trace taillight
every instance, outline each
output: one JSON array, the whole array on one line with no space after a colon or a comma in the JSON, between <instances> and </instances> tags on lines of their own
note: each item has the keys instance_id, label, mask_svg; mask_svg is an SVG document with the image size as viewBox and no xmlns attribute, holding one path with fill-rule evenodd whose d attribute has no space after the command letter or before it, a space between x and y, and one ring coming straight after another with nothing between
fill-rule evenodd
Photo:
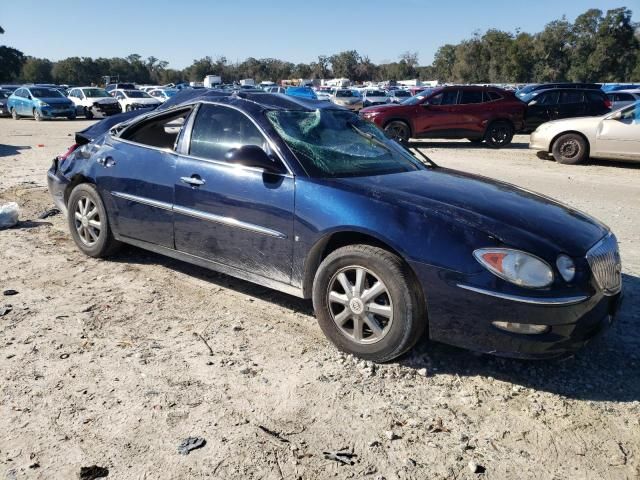
<instances>
[{"instance_id":1,"label":"taillight","mask_svg":"<svg viewBox=\"0 0 640 480\"><path fill-rule=\"evenodd\" d=\"M604 101L604 104L605 108L610 109L612 106L612 102L607 97Z\"/></svg>"},{"instance_id":2,"label":"taillight","mask_svg":"<svg viewBox=\"0 0 640 480\"><path fill-rule=\"evenodd\" d=\"M63 161L67 159L69 155L70 155L81 145L79 145L76 143L75 143L63 154L58 156L59 161Z\"/></svg>"}]
</instances>

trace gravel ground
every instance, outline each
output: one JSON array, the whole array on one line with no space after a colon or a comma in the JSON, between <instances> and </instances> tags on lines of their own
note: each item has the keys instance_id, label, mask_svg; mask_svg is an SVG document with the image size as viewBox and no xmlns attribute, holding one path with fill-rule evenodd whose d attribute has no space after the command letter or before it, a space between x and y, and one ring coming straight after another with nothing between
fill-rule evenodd
<instances>
[{"instance_id":1,"label":"gravel ground","mask_svg":"<svg viewBox=\"0 0 640 480\"><path fill-rule=\"evenodd\" d=\"M493 358L425 341L398 362L378 366L340 354L322 337L309 302L130 247L106 262L85 257L75 249L61 215L39 220L37 214L53 206L45 187L50 159L72 143L72 133L90 122L0 120L0 203L17 200L22 210L18 227L0 232L0 291L15 289L19 294L0 297L0 479L77 479L81 467L102 466L116 479L295 479L354 478L389 479L636 479L640 477L640 175L638 166L600 162L584 166L565 166L538 159L527 147L527 136L517 136L511 148L494 151L465 142L421 142L417 145L441 165L494 177L555 197L605 221L617 233L622 249L626 298L615 326L572 359L560 362L526 362ZM207 439L204 447L183 456L177 446L189 435ZM323 455L343 449L356 454L344 465Z\"/></svg>"}]
</instances>

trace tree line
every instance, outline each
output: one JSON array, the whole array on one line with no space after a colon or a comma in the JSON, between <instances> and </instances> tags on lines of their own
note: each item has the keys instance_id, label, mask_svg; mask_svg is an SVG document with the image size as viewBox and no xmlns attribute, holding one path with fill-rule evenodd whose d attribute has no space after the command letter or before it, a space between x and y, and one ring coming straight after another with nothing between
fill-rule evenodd
<instances>
[{"instance_id":1,"label":"tree line","mask_svg":"<svg viewBox=\"0 0 640 480\"><path fill-rule=\"evenodd\" d=\"M72 57L57 61L28 56L14 48L0 45L0 82L33 82L81 85L101 84L105 75L136 83L163 84L184 81L202 81L207 74L222 75L224 83L251 77L257 81L301 78L308 79L342 77L356 81L418 79L462 83L521 83L555 81L582 81L607 82L640 81L640 25L633 22L631 9L622 7L603 12L598 9L589 9L572 23L565 18L549 22L542 31L534 34L519 31L511 32L491 29L483 33L479 32L457 44L446 44L437 49L432 66L419 66L417 52L404 52L396 61L378 64L353 49L332 55L320 55L314 62L297 64L274 58L248 58L242 62L232 63L225 56L197 58L189 67L181 70L168 68L168 62L152 56L145 59L136 54L121 58Z\"/></svg>"}]
</instances>

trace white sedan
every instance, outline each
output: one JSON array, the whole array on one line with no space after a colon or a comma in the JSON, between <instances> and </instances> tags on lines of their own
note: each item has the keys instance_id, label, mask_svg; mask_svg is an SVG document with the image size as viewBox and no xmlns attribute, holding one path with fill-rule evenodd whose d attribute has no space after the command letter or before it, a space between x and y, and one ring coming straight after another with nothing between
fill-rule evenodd
<instances>
[{"instance_id":1,"label":"white sedan","mask_svg":"<svg viewBox=\"0 0 640 480\"><path fill-rule=\"evenodd\" d=\"M162 103L159 100L140 90L126 90L118 89L111 92L111 93L118 101L123 112L144 108L149 108L156 107Z\"/></svg>"},{"instance_id":2,"label":"white sedan","mask_svg":"<svg viewBox=\"0 0 640 480\"><path fill-rule=\"evenodd\" d=\"M163 103L180 91L176 89L164 88L155 88L157 89L148 90L147 93L158 100Z\"/></svg>"},{"instance_id":3,"label":"white sedan","mask_svg":"<svg viewBox=\"0 0 640 480\"><path fill-rule=\"evenodd\" d=\"M602 116L572 118L548 122L541 125L531 134L529 148L545 155L550 153L557 162L565 164L577 164L591 158L627 161L640 161L640 101L633 104Z\"/></svg>"}]
</instances>

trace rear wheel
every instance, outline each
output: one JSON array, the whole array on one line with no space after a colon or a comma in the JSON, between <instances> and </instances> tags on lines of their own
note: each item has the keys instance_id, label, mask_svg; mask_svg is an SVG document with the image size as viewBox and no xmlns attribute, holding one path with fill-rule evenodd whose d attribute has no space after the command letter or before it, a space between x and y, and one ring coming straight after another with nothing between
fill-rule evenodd
<instances>
[{"instance_id":1,"label":"rear wheel","mask_svg":"<svg viewBox=\"0 0 640 480\"><path fill-rule=\"evenodd\" d=\"M108 256L116 251L120 244L113 236L105 208L98 192L92 184L78 184L71 193L68 203L68 223L71 234L78 248L87 255L98 258Z\"/></svg>"},{"instance_id":2,"label":"rear wheel","mask_svg":"<svg viewBox=\"0 0 640 480\"><path fill-rule=\"evenodd\" d=\"M42 121L43 119L42 113L37 109L33 109L33 116L36 121Z\"/></svg>"},{"instance_id":3,"label":"rear wheel","mask_svg":"<svg viewBox=\"0 0 640 480\"><path fill-rule=\"evenodd\" d=\"M85 107L84 111L84 115L87 120L89 120L93 119L94 115L90 108L89 107Z\"/></svg>"},{"instance_id":4,"label":"rear wheel","mask_svg":"<svg viewBox=\"0 0 640 480\"><path fill-rule=\"evenodd\" d=\"M552 152L554 158L558 163L567 164L576 164L581 163L587 159L589 155L589 150L587 142L583 137L577 134L569 133L561 136L553 143Z\"/></svg>"},{"instance_id":5,"label":"rear wheel","mask_svg":"<svg viewBox=\"0 0 640 480\"><path fill-rule=\"evenodd\" d=\"M15 108L12 108L11 111L12 118L15 120L19 120L20 119L20 115L17 112Z\"/></svg>"},{"instance_id":6,"label":"rear wheel","mask_svg":"<svg viewBox=\"0 0 640 480\"><path fill-rule=\"evenodd\" d=\"M410 129L408 124L403 121L390 121L384 128L384 132L388 137L397 141L404 144L408 143L410 136Z\"/></svg>"},{"instance_id":7,"label":"rear wheel","mask_svg":"<svg viewBox=\"0 0 640 480\"><path fill-rule=\"evenodd\" d=\"M315 276L313 287L313 304L319 324L324 333L339 349L367 360L382 362L396 358L408 350L418 341L426 326L426 317L421 294L406 266L400 258L386 250L368 245L352 245L338 249L330 254L321 264Z\"/></svg>"},{"instance_id":8,"label":"rear wheel","mask_svg":"<svg viewBox=\"0 0 640 480\"><path fill-rule=\"evenodd\" d=\"M502 148L510 143L514 134L514 129L510 122L506 121L493 121L488 127L484 139L487 145L493 148Z\"/></svg>"},{"instance_id":9,"label":"rear wheel","mask_svg":"<svg viewBox=\"0 0 640 480\"><path fill-rule=\"evenodd\" d=\"M125 108L126 111L128 112L132 110L132 109L131 105L127 105Z\"/></svg>"}]
</instances>

